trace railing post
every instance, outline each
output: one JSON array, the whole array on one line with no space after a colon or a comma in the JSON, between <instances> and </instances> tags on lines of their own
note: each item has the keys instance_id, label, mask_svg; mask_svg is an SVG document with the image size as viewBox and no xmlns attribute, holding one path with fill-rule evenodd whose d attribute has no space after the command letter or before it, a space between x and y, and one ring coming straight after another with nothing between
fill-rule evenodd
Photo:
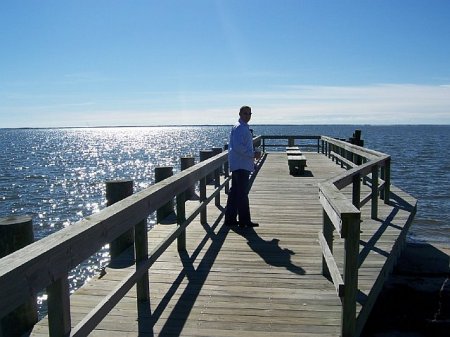
<instances>
[{"instance_id":1,"label":"railing post","mask_svg":"<svg viewBox=\"0 0 450 337\"><path fill-rule=\"evenodd\" d=\"M140 263L140 262L148 259L148 241L147 218L135 225L135 242L136 268ZM147 270L142 276L136 283L136 287L138 306L138 311L140 307L141 309L140 303L146 302L150 300L149 279L149 274Z\"/></svg>"},{"instance_id":2,"label":"railing post","mask_svg":"<svg viewBox=\"0 0 450 337\"><path fill-rule=\"evenodd\" d=\"M158 209L157 210L157 214L156 219L157 223L159 223L165 218L169 215L173 213L174 209L173 201L172 199ZM169 166L163 166L161 167L156 167L155 170L155 183L161 182L163 180L173 175L173 167Z\"/></svg>"},{"instance_id":3,"label":"railing post","mask_svg":"<svg viewBox=\"0 0 450 337\"><path fill-rule=\"evenodd\" d=\"M176 197L177 213L177 224L178 226L182 225L185 221L186 220L185 209L185 193L181 193ZM178 251L185 251L186 249L186 230L183 230L180 234L177 239L177 247Z\"/></svg>"},{"instance_id":4,"label":"railing post","mask_svg":"<svg viewBox=\"0 0 450 337\"><path fill-rule=\"evenodd\" d=\"M218 168L214 170L214 185L217 190L220 186L220 176L222 172L222 166L219 166ZM217 148L212 148L213 156L220 154L222 152L222 148L219 148L215 147ZM215 204L218 208L220 205L220 193L218 193L215 198Z\"/></svg>"},{"instance_id":5,"label":"railing post","mask_svg":"<svg viewBox=\"0 0 450 337\"><path fill-rule=\"evenodd\" d=\"M321 142L322 146L321 153L324 154L325 152L325 142L322 138Z\"/></svg>"},{"instance_id":6,"label":"railing post","mask_svg":"<svg viewBox=\"0 0 450 337\"><path fill-rule=\"evenodd\" d=\"M204 202L206 199L206 177L204 177L200 179L199 190L200 203ZM207 222L207 207L205 207L201 210L200 215L200 220L201 224L206 224Z\"/></svg>"},{"instance_id":7,"label":"railing post","mask_svg":"<svg viewBox=\"0 0 450 337\"><path fill-rule=\"evenodd\" d=\"M200 188L199 194L200 192L200 203L204 202L206 199L206 185L210 180L210 176L209 174L204 177L200 179L199 190ZM203 207L203 208L200 213L200 223L204 225L207 221L207 207ZM211 158L212 152L213 151L200 151L200 161L203 161L209 158Z\"/></svg>"},{"instance_id":8,"label":"railing post","mask_svg":"<svg viewBox=\"0 0 450 337\"><path fill-rule=\"evenodd\" d=\"M69 334L71 330L70 301L70 294L69 287L68 276L67 274L55 281L47 287L47 292L48 298L47 302L48 306L48 318L49 336L54 337L65 336Z\"/></svg>"},{"instance_id":9,"label":"railing post","mask_svg":"<svg viewBox=\"0 0 450 337\"><path fill-rule=\"evenodd\" d=\"M356 329L356 299L358 288L358 276L359 254L360 226L360 213L352 213L350 214L343 214L342 223L345 242L344 245L345 249L344 258L344 295L342 299L342 314L341 319L342 337L354 337Z\"/></svg>"},{"instance_id":10,"label":"railing post","mask_svg":"<svg viewBox=\"0 0 450 337\"><path fill-rule=\"evenodd\" d=\"M379 178L378 171L379 169L377 165L372 166L372 181L371 202L371 218L373 219L377 219L378 215L378 204L379 184L378 182Z\"/></svg>"},{"instance_id":11,"label":"railing post","mask_svg":"<svg viewBox=\"0 0 450 337\"><path fill-rule=\"evenodd\" d=\"M263 136L262 141L262 151L265 152L265 139Z\"/></svg>"},{"instance_id":12,"label":"railing post","mask_svg":"<svg viewBox=\"0 0 450 337\"><path fill-rule=\"evenodd\" d=\"M107 206L110 206L115 203L133 194L133 180L119 180L115 181L106 181L106 192ZM117 258L117 256L134 243L134 233L133 229L130 229L114 240L110 244L110 253L111 261Z\"/></svg>"},{"instance_id":13,"label":"railing post","mask_svg":"<svg viewBox=\"0 0 450 337\"><path fill-rule=\"evenodd\" d=\"M357 173L359 174L355 174L352 179L353 180L352 187L352 203L359 211L360 207L360 203L361 181L361 174Z\"/></svg>"},{"instance_id":14,"label":"railing post","mask_svg":"<svg viewBox=\"0 0 450 337\"><path fill-rule=\"evenodd\" d=\"M391 157L390 157L385 160L385 173L384 182L385 180L384 189L384 202L385 204L389 204L390 196L391 173Z\"/></svg>"},{"instance_id":15,"label":"railing post","mask_svg":"<svg viewBox=\"0 0 450 337\"><path fill-rule=\"evenodd\" d=\"M229 177L229 163L227 159L224 164L224 177L227 178ZM225 193L228 194L230 186L229 185L229 181L225 186ZM227 151L228 149L228 144L224 144L224 151ZM264 137L263 140L263 150L265 146L264 145Z\"/></svg>"},{"instance_id":16,"label":"railing post","mask_svg":"<svg viewBox=\"0 0 450 337\"><path fill-rule=\"evenodd\" d=\"M195 163L195 158L192 156L188 156L190 157L181 157L180 160L181 161L180 164L181 171L182 171L194 165ZM195 194L195 185L192 185L187 188L185 192L185 200L189 200L193 198Z\"/></svg>"},{"instance_id":17,"label":"railing post","mask_svg":"<svg viewBox=\"0 0 450 337\"><path fill-rule=\"evenodd\" d=\"M0 258L10 254L34 242L34 237L32 219L30 216L12 216L8 217L0 218ZM0 335L6 336L21 335L33 327L33 326L38 320L36 296L34 295L30 296L29 300L22 304L16 309L1 319L0 328Z\"/></svg>"},{"instance_id":18,"label":"railing post","mask_svg":"<svg viewBox=\"0 0 450 337\"><path fill-rule=\"evenodd\" d=\"M325 210L323 208L323 234L326 240L328 246L331 252L333 252L333 238L334 226ZM323 276L328 277L326 278L330 277L330 272L328 267L324 256L322 254L322 272Z\"/></svg>"},{"instance_id":19,"label":"railing post","mask_svg":"<svg viewBox=\"0 0 450 337\"><path fill-rule=\"evenodd\" d=\"M291 146L295 146L295 139L292 137L288 137L288 146L293 147Z\"/></svg>"}]
</instances>

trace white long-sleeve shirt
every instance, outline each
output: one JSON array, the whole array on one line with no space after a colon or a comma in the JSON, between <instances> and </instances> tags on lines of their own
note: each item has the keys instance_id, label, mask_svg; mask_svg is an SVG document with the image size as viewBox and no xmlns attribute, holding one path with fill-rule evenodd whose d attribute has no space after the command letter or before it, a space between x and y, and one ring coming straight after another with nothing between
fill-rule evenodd
<instances>
[{"instance_id":1,"label":"white long-sleeve shirt","mask_svg":"<svg viewBox=\"0 0 450 337\"><path fill-rule=\"evenodd\" d=\"M232 128L230 135L229 145L228 149L229 151L228 156L230 171L234 171L239 169L243 169L252 172L254 171L254 157L253 138L249 128L248 124L240 119Z\"/></svg>"}]
</instances>

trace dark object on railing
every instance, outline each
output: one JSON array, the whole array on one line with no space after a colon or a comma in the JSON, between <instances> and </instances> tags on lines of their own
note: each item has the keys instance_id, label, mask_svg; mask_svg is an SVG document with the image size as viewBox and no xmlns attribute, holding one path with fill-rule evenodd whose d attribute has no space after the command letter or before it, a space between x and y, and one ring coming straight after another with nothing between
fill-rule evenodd
<instances>
[{"instance_id":1,"label":"dark object on railing","mask_svg":"<svg viewBox=\"0 0 450 337\"><path fill-rule=\"evenodd\" d=\"M0 218L0 258L10 254L34 242L34 236L33 231L32 218L28 216L9 216L11 217ZM0 335L5 336L15 336L21 335L32 328L33 326L38 320L36 297L32 296L28 301L17 307L18 308L1 319L0 331Z\"/></svg>"},{"instance_id":2,"label":"dark object on railing","mask_svg":"<svg viewBox=\"0 0 450 337\"><path fill-rule=\"evenodd\" d=\"M174 199L170 200L165 204L157 210L157 223L159 223L166 217L174 212L174 204L173 200ZM168 166L165 166L161 167L156 167L155 170L155 183L157 183L163 180L172 176L173 176L173 167Z\"/></svg>"},{"instance_id":3,"label":"dark object on railing","mask_svg":"<svg viewBox=\"0 0 450 337\"><path fill-rule=\"evenodd\" d=\"M110 206L115 203L133 194L133 180L119 180L115 181L106 181L106 192L107 206ZM110 243L110 252L111 262L115 259L126 249L134 244L134 234L133 229L131 229Z\"/></svg>"}]
</instances>

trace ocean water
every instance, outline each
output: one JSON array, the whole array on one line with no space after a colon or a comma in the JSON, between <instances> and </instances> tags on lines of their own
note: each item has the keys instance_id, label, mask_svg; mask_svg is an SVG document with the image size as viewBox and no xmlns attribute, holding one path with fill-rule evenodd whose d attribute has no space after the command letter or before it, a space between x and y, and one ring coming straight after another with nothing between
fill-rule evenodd
<instances>
[{"instance_id":1,"label":"ocean water","mask_svg":"<svg viewBox=\"0 0 450 337\"><path fill-rule=\"evenodd\" d=\"M222 146L227 142L230 126L169 126L162 127L84 128L50 129L0 129L0 217L12 215L31 215L37 240L74 223L86 216L106 207L105 192L105 181L117 179L133 179L136 192L154 183L154 167L159 166L173 166L176 174L179 170L180 156L194 155L197 163L199 151ZM418 199L418 210L408 240L434 243L450 248L450 126L415 125L411 126L333 125L253 125L254 135L324 135L342 138L350 138L355 129L361 129L365 147L390 154L392 158L392 183ZM70 273L72 291L108 262L108 251L106 247ZM45 295L40 295L40 302L45 304ZM149 223L155 222L150 216Z\"/></svg>"}]
</instances>

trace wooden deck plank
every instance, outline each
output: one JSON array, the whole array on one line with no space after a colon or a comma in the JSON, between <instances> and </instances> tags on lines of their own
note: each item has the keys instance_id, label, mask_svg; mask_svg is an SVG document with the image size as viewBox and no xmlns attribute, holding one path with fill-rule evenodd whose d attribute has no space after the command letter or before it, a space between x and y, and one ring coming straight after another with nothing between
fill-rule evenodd
<instances>
[{"instance_id":1,"label":"wooden deck plank","mask_svg":"<svg viewBox=\"0 0 450 337\"><path fill-rule=\"evenodd\" d=\"M342 172L342 168L323 155L315 153L304 153L309 165L302 176L290 176L285 153L269 153L251 185L250 201L253 221L260 223L260 227L252 229L230 228L223 226L223 207L208 206L208 224L202 226L197 219L187 230L186 252L179 254L174 243L150 269L150 308L137 320L135 289L131 290L90 335L95 336L137 336L140 330L140 336L174 335L191 336L340 336L341 304L332 283L321 275L321 251L317 235L322 225L322 210L318 197L318 183ZM361 209L362 215L359 282L360 297L368 296L410 214L405 204L403 209L382 204L379 211L379 220L370 219L371 210L369 204ZM103 278L94 278L71 296L72 324L76 325L134 266L123 268L107 268ZM164 238L175 225L158 225L148 233L150 250ZM338 266L342 272L343 256L343 244L336 238L334 248ZM45 318L35 326L32 336L47 335ZM413 204L416 200L394 187L393 192L404 202ZM191 201L186 204L188 214L196 202ZM226 195L221 194L222 206L226 201ZM362 185L362 191L368 191L367 186Z\"/></svg>"}]
</instances>

